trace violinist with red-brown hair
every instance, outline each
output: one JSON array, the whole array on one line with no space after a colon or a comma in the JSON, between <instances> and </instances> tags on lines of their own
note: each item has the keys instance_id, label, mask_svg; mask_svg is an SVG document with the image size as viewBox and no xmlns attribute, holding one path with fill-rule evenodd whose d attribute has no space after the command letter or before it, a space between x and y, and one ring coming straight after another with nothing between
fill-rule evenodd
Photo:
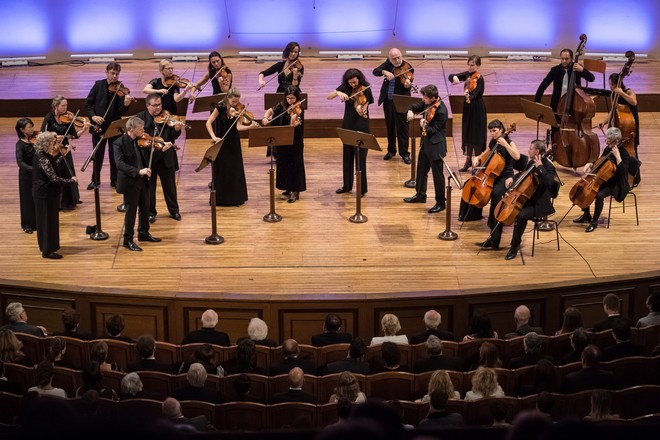
<instances>
[{"instance_id":1,"label":"violinist with red-brown hair","mask_svg":"<svg viewBox=\"0 0 660 440\"><path fill-rule=\"evenodd\" d=\"M425 203L427 198L426 189L427 191L428 171L432 170L436 203L432 208L428 209L428 213L435 213L443 211L446 207L445 184L443 170L443 159L446 155L446 125L448 117L448 109L439 97L438 88L431 84L421 88L422 102L411 105L407 113L407 121L412 120L417 113L421 115L420 125L422 130L421 142L416 179L416 195L404 198L405 203Z\"/></svg>"}]
</instances>

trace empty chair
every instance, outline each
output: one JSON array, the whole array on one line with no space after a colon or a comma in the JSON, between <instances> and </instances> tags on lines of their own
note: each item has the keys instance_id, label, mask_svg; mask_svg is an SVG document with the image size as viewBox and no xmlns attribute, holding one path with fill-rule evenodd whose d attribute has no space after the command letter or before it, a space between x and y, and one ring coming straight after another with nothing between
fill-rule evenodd
<instances>
[{"instance_id":1,"label":"empty chair","mask_svg":"<svg viewBox=\"0 0 660 440\"><path fill-rule=\"evenodd\" d=\"M414 392L414 374L403 372L385 372L367 376L366 385L366 394L370 397L381 398L385 400L412 400Z\"/></svg>"},{"instance_id":2,"label":"empty chair","mask_svg":"<svg viewBox=\"0 0 660 440\"><path fill-rule=\"evenodd\" d=\"M223 404L216 405L216 425L219 429L226 430L247 430L254 431L268 428L268 414L266 405L258 403L248 402L232 402Z\"/></svg>"},{"instance_id":3,"label":"empty chair","mask_svg":"<svg viewBox=\"0 0 660 440\"><path fill-rule=\"evenodd\" d=\"M191 418L204 415L211 425L216 426L216 412L215 405L211 403L207 402L197 401L180 401L182 412L186 417Z\"/></svg>"},{"instance_id":4,"label":"empty chair","mask_svg":"<svg viewBox=\"0 0 660 440\"><path fill-rule=\"evenodd\" d=\"M317 414L316 405L307 403L295 402L289 402L272 405L268 408L269 418L269 428L274 429L285 427L304 429L310 429L316 426L316 420Z\"/></svg>"}]
</instances>

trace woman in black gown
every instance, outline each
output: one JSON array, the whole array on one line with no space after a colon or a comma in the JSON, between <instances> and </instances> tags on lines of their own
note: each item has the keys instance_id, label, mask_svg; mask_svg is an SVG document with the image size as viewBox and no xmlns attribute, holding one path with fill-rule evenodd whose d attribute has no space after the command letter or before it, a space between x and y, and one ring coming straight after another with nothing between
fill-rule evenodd
<instances>
[{"instance_id":1,"label":"woman in black gown","mask_svg":"<svg viewBox=\"0 0 660 440\"><path fill-rule=\"evenodd\" d=\"M295 203L299 198L299 193L306 190L306 179L304 161L304 142L303 133L304 111L300 103L300 90L295 86L288 86L285 91L285 102L281 102L266 111L262 120L263 125L271 124L275 126L294 126L294 141L293 145L280 146L276 147L277 155L276 185L278 189L284 190L283 196L288 196L288 203Z\"/></svg>"},{"instance_id":2,"label":"woman in black gown","mask_svg":"<svg viewBox=\"0 0 660 440\"><path fill-rule=\"evenodd\" d=\"M36 222L34 200L32 194L32 166L35 153L33 145L29 139L34 135L34 125L31 119L27 118L20 118L16 124L16 131L19 139L16 144L16 159L19 170L19 193L20 203L21 227L25 233L32 234L36 227Z\"/></svg>"},{"instance_id":3,"label":"woman in black gown","mask_svg":"<svg viewBox=\"0 0 660 440\"><path fill-rule=\"evenodd\" d=\"M226 65L220 53L216 51L212 51L209 55L209 59L208 70L200 80L195 83L195 87L199 90L210 80L214 94L227 93L232 84L232 74L230 69Z\"/></svg>"},{"instance_id":4,"label":"woman in black gown","mask_svg":"<svg viewBox=\"0 0 660 440\"><path fill-rule=\"evenodd\" d=\"M363 74L359 69L351 68L344 73L341 85L326 97L330 100L338 96L345 105L342 128L369 133L369 118L368 105L374 102L373 94ZM343 150L343 186L336 190L337 194L351 192L353 185L353 164L357 165L354 146L344 145ZM361 197L368 192L366 167L367 148L359 148L359 165L361 172ZM361 106L360 101L365 102Z\"/></svg>"},{"instance_id":5,"label":"woman in black gown","mask_svg":"<svg viewBox=\"0 0 660 440\"><path fill-rule=\"evenodd\" d=\"M289 42L283 51L282 56L282 60L274 64L267 69L259 73L258 81L261 89L266 85L264 78L273 74L278 73L277 79L278 83L277 93L283 93L289 85L293 85L299 88L304 72L304 67L299 59L300 51L300 45L296 42Z\"/></svg>"}]
</instances>

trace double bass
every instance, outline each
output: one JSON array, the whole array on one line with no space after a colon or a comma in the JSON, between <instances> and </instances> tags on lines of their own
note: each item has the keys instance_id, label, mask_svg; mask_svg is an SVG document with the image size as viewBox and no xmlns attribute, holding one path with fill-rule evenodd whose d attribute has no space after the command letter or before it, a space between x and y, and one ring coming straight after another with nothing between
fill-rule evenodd
<instances>
[{"instance_id":1,"label":"double bass","mask_svg":"<svg viewBox=\"0 0 660 440\"><path fill-rule=\"evenodd\" d=\"M612 103L612 107L608 116L606 125L619 128L623 138L628 140L623 145L631 157L637 158L635 147L636 139L636 125L634 117L630 109L627 105L618 103L619 95L613 91L611 97ZM630 75L632 65L635 60L635 53L632 51L627 51L625 54L627 61L619 74L616 88L620 88L625 77Z\"/></svg>"},{"instance_id":2,"label":"double bass","mask_svg":"<svg viewBox=\"0 0 660 440\"><path fill-rule=\"evenodd\" d=\"M560 99L557 107L561 117L560 128L558 132L553 133L553 154L556 162L563 166L573 168L581 167L588 163L593 163L598 157L600 150L600 146L597 134L591 131L592 124L591 120L595 115L596 108L593 99L586 94L582 89L576 88L576 75L574 71L568 83L567 91ZM574 54L573 65L577 64L581 55L583 54L587 39L587 35L583 34L580 37L580 43Z\"/></svg>"}]
</instances>

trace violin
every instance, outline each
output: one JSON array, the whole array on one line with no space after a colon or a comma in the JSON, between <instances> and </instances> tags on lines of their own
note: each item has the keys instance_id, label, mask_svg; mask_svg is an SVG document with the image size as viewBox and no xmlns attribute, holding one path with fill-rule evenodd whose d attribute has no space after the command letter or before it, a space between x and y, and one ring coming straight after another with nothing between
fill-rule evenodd
<instances>
[{"instance_id":1,"label":"violin","mask_svg":"<svg viewBox=\"0 0 660 440\"><path fill-rule=\"evenodd\" d=\"M592 163L598 158L600 147L598 136L591 131L592 124L591 120L595 115L596 108L593 99L587 95L585 91L576 87L576 71L570 77L566 93L560 98L557 108L561 118L560 129L553 134L553 151L556 162L566 167L575 168L583 166L587 163ZM580 37L580 43L575 53L573 65L579 63L579 57L583 54L587 39L587 35L583 34Z\"/></svg>"},{"instance_id":2,"label":"violin","mask_svg":"<svg viewBox=\"0 0 660 440\"><path fill-rule=\"evenodd\" d=\"M354 101L354 107L357 112L364 118L368 118L369 116L367 112L368 100L364 92L367 87L363 85L359 85L359 86L353 89L353 93L350 98ZM362 109L363 113L360 112L360 109Z\"/></svg>"},{"instance_id":3,"label":"violin","mask_svg":"<svg viewBox=\"0 0 660 440\"><path fill-rule=\"evenodd\" d=\"M302 108L299 104L301 103L296 103L290 107L287 111L290 117L291 122L290 125L295 126L299 126L302 122L301 116L302 114Z\"/></svg>"},{"instance_id":4,"label":"violin","mask_svg":"<svg viewBox=\"0 0 660 440\"><path fill-rule=\"evenodd\" d=\"M636 126L634 118L630 109L627 105L618 103L618 93L612 92L611 97L612 103L612 107L608 116L608 120L607 125L616 127L620 129L623 137L630 139L623 145L631 157L637 157L635 149L635 140ZM635 60L635 53L632 51L627 51L625 55L628 60L623 67L619 75L616 88L620 88L624 77L630 75L632 65Z\"/></svg>"},{"instance_id":5,"label":"violin","mask_svg":"<svg viewBox=\"0 0 660 440\"><path fill-rule=\"evenodd\" d=\"M108 91L111 93L116 93L117 96L122 97L127 96L125 95L130 95L131 92L129 88L125 87L121 81L117 81L108 85Z\"/></svg>"},{"instance_id":6,"label":"violin","mask_svg":"<svg viewBox=\"0 0 660 440\"><path fill-rule=\"evenodd\" d=\"M57 119L60 124L72 124L78 131L86 126L90 126L95 132L100 133L102 128L91 122L88 117L79 116L73 115L75 114L67 110L67 112L58 116Z\"/></svg>"},{"instance_id":7,"label":"violin","mask_svg":"<svg viewBox=\"0 0 660 440\"><path fill-rule=\"evenodd\" d=\"M499 154L499 144L496 144L488 153L484 152L480 157L481 164L476 173L467 180L462 191L462 198L465 202L478 208L482 208L487 204L491 197L495 179L499 176L504 169L505 165L505 158ZM502 136L506 138L512 132L516 131L516 124L512 123Z\"/></svg>"},{"instance_id":8,"label":"violin","mask_svg":"<svg viewBox=\"0 0 660 440\"><path fill-rule=\"evenodd\" d=\"M177 75L173 75L163 81L164 85L168 88L174 86L181 88L191 87L196 89L200 89L196 85L190 82L190 80L182 78Z\"/></svg>"},{"instance_id":9,"label":"violin","mask_svg":"<svg viewBox=\"0 0 660 440\"><path fill-rule=\"evenodd\" d=\"M303 69L303 65L299 58L298 57L295 61L291 62L284 68L283 73L288 76L290 72L292 74L291 69L298 69L298 72Z\"/></svg>"},{"instance_id":10,"label":"violin","mask_svg":"<svg viewBox=\"0 0 660 440\"><path fill-rule=\"evenodd\" d=\"M154 137L146 133L144 133L141 137L137 138L137 143L140 148L153 148L157 150L160 150L164 148L166 143L162 137L158 136ZM172 143L172 147L179 151L179 147L176 144Z\"/></svg>"},{"instance_id":11,"label":"violin","mask_svg":"<svg viewBox=\"0 0 660 440\"><path fill-rule=\"evenodd\" d=\"M395 68L393 73L395 77L398 77L402 84L405 86L407 81L409 81L411 85L412 90L417 93L419 88L413 83L414 79L414 75L413 68L407 61L403 61L401 65Z\"/></svg>"},{"instance_id":12,"label":"violin","mask_svg":"<svg viewBox=\"0 0 660 440\"><path fill-rule=\"evenodd\" d=\"M426 112L425 116L425 120L427 124L431 122L435 116L435 111L439 108L441 101L439 98L435 103L428 107L425 111ZM426 136L427 135L426 128L426 124L422 130L422 136Z\"/></svg>"},{"instance_id":13,"label":"violin","mask_svg":"<svg viewBox=\"0 0 660 440\"><path fill-rule=\"evenodd\" d=\"M33 134L27 137L27 141L31 144L35 144L37 136L42 133L39 131L34 131Z\"/></svg>"},{"instance_id":14,"label":"violin","mask_svg":"<svg viewBox=\"0 0 660 440\"><path fill-rule=\"evenodd\" d=\"M260 125L258 121L255 120L253 113L249 112L250 111L245 110L245 105L239 102L235 107L228 106L228 110L227 113L228 117L233 118L237 117L240 113L239 123L245 126L250 126L254 123Z\"/></svg>"},{"instance_id":15,"label":"violin","mask_svg":"<svg viewBox=\"0 0 660 440\"><path fill-rule=\"evenodd\" d=\"M173 127L179 122L183 123L186 129L190 129L190 124L185 123L185 118L175 115L171 115L170 111L164 110L158 115L153 117L155 124L162 124L164 123L169 126Z\"/></svg>"},{"instance_id":16,"label":"violin","mask_svg":"<svg viewBox=\"0 0 660 440\"><path fill-rule=\"evenodd\" d=\"M480 72L476 71L477 72L472 73L470 77L469 76L465 82L465 86L464 88L465 92L470 93L474 91L476 89L478 80L482 77L481 76ZM465 99L465 102L468 104L472 103L468 94Z\"/></svg>"}]
</instances>

